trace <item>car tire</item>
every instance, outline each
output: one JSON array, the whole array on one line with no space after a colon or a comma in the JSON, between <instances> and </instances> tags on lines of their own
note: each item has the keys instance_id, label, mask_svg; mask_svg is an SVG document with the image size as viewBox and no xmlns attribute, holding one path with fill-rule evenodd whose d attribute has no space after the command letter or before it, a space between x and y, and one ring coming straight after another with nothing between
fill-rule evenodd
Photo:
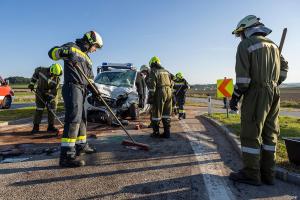
<instances>
[{"instance_id":1,"label":"car tire","mask_svg":"<svg viewBox=\"0 0 300 200\"><path fill-rule=\"evenodd\" d=\"M5 96L3 100L3 104L2 108L5 109L9 109L11 107L12 99L10 96L6 96L6 98Z\"/></svg>"},{"instance_id":2,"label":"car tire","mask_svg":"<svg viewBox=\"0 0 300 200\"><path fill-rule=\"evenodd\" d=\"M136 120L140 119L139 118L139 109L138 105L134 103L135 104L131 104L129 110L131 119Z\"/></svg>"}]
</instances>

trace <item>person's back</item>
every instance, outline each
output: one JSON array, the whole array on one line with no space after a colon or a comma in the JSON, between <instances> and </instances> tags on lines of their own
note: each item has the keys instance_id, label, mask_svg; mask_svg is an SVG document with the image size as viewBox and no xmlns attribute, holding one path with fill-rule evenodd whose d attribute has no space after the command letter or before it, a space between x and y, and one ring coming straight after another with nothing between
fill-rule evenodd
<instances>
[{"instance_id":1,"label":"person's back","mask_svg":"<svg viewBox=\"0 0 300 200\"><path fill-rule=\"evenodd\" d=\"M242 40L238 48L239 56L240 59L237 59L236 66L243 66L243 63L248 63L252 65L244 68L236 68L237 72L241 75L240 79L244 78L244 82L247 83L250 81L250 85L254 85L258 84L259 85L267 83L277 83L279 78L280 72L280 56L278 48L271 40L263 36L255 35ZM244 74L244 70L250 70ZM246 77L242 77L243 73ZM239 82L243 82L242 80Z\"/></svg>"},{"instance_id":2,"label":"person's back","mask_svg":"<svg viewBox=\"0 0 300 200\"><path fill-rule=\"evenodd\" d=\"M150 64L151 71L149 77L149 100L153 106L152 113L152 118L153 132L152 137L159 137L159 125L161 119L164 126L164 130L163 137L168 138L170 137L171 109L172 111L172 82L171 77L169 72L163 68L160 64L160 59L157 57L153 57L150 61L149 66Z\"/></svg>"}]
</instances>

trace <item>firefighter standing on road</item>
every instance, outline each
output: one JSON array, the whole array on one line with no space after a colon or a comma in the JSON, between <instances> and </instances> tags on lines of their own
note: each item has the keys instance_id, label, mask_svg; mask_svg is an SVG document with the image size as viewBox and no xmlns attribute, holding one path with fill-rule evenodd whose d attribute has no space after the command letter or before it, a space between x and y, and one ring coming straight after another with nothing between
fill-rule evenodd
<instances>
[{"instance_id":1,"label":"firefighter standing on road","mask_svg":"<svg viewBox=\"0 0 300 200\"><path fill-rule=\"evenodd\" d=\"M62 74L62 69L61 65L57 63L52 65L49 67L40 67L36 68L34 73L31 79L31 81L28 87L32 92L36 83L37 83L36 94L37 92L36 98L36 109L33 122L34 125L31 133L34 134L39 132L39 126L41 122L43 111L46 106L44 103L45 101L48 105L48 108L55 112L57 105L57 94L60 81L60 77ZM48 125L47 132L53 132L57 133L58 129L54 125L54 121L55 117L48 109ZM41 100L37 95L44 99Z\"/></svg>"},{"instance_id":2,"label":"firefighter standing on road","mask_svg":"<svg viewBox=\"0 0 300 200\"><path fill-rule=\"evenodd\" d=\"M239 182L255 185L261 185L261 182L272 185L274 181L275 156L277 140L279 133L279 126L278 117L280 104L279 85L286 79L288 68L287 63L280 55L278 47L269 39L265 37L272 32L259 21L260 19L253 15L249 15L244 18L238 23L237 27L233 32L236 36L241 37L241 41L238 47L236 57L236 83L230 104L230 110L237 111L237 104L242 95L243 99L241 110L241 145L244 167L238 172L234 172L230 174L230 179Z\"/></svg>"},{"instance_id":3,"label":"firefighter standing on road","mask_svg":"<svg viewBox=\"0 0 300 200\"><path fill-rule=\"evenodd\" d=\"M174 91L173 92L175 96L176 102L179 108L179 117L178 115L179 120L183 118L184 119L186 118L186 114L184 108L185 101L186 97L186 93L187 91L190 87L188 83L184 78L181 72L179 72L175 75L174 84L174 88L173 86Z\"/></svg>"},{"instance_id":4,"label":"firefighter standing on road","mask_svg":"<svg viewBox=\"0 0 300 200\"><path fill-rule=\"evenodd\" d=\"M150 86L150 81L149 77L150 73L150 67L147 66L147 65L143 65L140 67L140 71L141 73L144 77L145 82L148 90L149 90ZM153 127L152 124L152 106L151 104L149 109L150 113L150 125L149 123L148 128L152 128Z\"/></svg>"},{"instance_id":5,"label":"firefighter standing on road","mask_svg":"<svg viewBox=\"0 0 300 200\"><path fill-rule=\"evenodd\" d=\"M150 87L149 88L149 104L152 104L152 119L151 119L153 127L153 134L150 136L156 137L160 136L159 129L159 124L161 119L164 127L164 132L162 137L166 138L170 138L170 125L171 121L172 101L172 80L169 72L163 68L160 64L160 59L156 56L151 58L149 65L151 69L149 80Z\"/></svg>"},{"instance_id":6,"label":"firefighter standing on road","mask_svg":"<svg viewBox=\"0 0 300 200\"><path fill-rule=\"evenodd\" d=\"M65 167L77 167L85 165L84 161L76 158L83 153L93 153L97 151L87 144L86 129L87 124L86 115L86 111L84 107L84 103L87 92L88 83L80 73L74 66L76 65L81 68L86 75L92 80L93 79L92 62L87 54L95 51L103 46L102 38L96 31L89 31L81 38L76 40L75 43L71 42L58 47L58 46L52 48L48 54L51 59L56 60L64 59L64 83L62 91L65 107L65 123L64 130L61 142L60 166Z\"/></svg>"}]
</instances>

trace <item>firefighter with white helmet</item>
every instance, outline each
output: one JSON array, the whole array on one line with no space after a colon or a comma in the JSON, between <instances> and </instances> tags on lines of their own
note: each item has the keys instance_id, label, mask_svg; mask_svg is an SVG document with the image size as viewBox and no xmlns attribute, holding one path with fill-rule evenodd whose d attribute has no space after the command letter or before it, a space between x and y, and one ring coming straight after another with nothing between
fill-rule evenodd
<instances>
[{"instance_id":1,"label":"firefighter with white helmet","mask_svg":"<svg viewBox=\"0 0 300 200\"><path fill-rule=\"evenodd\" d=\"M244 166L240 171L231 173L229 178L235 181L253 185L261 185L261 182L272 185L274 182L275 157L277 140L279 133L279 125L278 118L280 103L279 85L286 79L288 68L287 62L282 57L276 44L265 36L271 34L271 30L262 24L259 18L253 15L248 15L239 22L236 28L232 33L241 38L241 41L238 47L236 55L236 64L235 68L236 74L236 83L232 97L230 101L230 107L232 111L238 111L238 102L243 95L243 100L241 110L241 132L240 136L243 161Z\"/></svg>"},{"instance_id":2,"label":"firefighter with white helmet","mask_svg":"<svg viewBox=\"0 0 300 200\"><path fill-rule=\"evenodd\" d=\"M95 153L96 149L87 144L86 127L87 123L86 116L86 110L84 106L84 103L87 92L88 81L80 74L75 66L76 65L81 68L85 75L92 80L94 77L92 69L92 62L88 54L94 52L98 49L102 48L103 44L101 36L96 31L89 31L81 38L76 40L75 43L71 42L63 45L53 47L48 53L49 57L54 60L64 60L64 84L62 90L62 94L64 99L65 109L65 123L64 130L61 142L60 166L65 167L77 167L85 165L84 161L76 157L84 153Z\"/></svg>"}]
</instances>

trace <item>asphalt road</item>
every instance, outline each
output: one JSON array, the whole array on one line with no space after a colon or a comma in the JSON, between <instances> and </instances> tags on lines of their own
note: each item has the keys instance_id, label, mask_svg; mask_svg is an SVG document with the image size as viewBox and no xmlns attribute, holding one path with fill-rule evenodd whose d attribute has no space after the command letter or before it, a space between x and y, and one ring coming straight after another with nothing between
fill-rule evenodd
<instances>
[{"instance_id":1,"label":"asphalt road","mask_svg":"<svg viewBox=\"0 0 300 200\"><path fill-rule=\"evenodd\" d=\"M28 107L35 106L35 103L12 103L10 110L11 109L15 109Z\"/></svg>"},{"instance_id":2,"label":"asphalt road","mask_svg":"<svg viewBox=\"0 0 300 200\"><path fill-rule=\"evenodd\" d=\"M241 166L241 161L238 155L220 132L200 117L201 109L194 107L187 107L187 119L179 121L173 118L172 127L172 135L170 139L150 138L151 129L145 128L138 130L133 129L138 122L133 122L128 128L133 137L139 142L147 143L152 148L148 152L125 147L120 144L125 137L123 131L93 124L89 124L89 134L96 134L97 138L89 138L89 142L97 147L98 153L83 156L87 163L87 167L68 169L58 167L58 152L48 156L44 154L29 154L30 160L25 162L0 164L0 199L136 199L143 200L168 199L172 200L187 199L226 199L300 199L300 187L277 180L275 186L268 186L264 185L259 187L233 183L227 177L232 170L238 170ZM27 143L31 140L39 144L58 146L59 139L49 137L45 132L34 136L29 135L30 126L23 126L19 128L13 125L9 131L6 126L5 132L0 129L0 141L2 146L9 140L10 144L17 143ZM149 117L145 115L141 122L146 122ZM18 135L23 139L17 140Z\"/></svg>"}]
</instances>

